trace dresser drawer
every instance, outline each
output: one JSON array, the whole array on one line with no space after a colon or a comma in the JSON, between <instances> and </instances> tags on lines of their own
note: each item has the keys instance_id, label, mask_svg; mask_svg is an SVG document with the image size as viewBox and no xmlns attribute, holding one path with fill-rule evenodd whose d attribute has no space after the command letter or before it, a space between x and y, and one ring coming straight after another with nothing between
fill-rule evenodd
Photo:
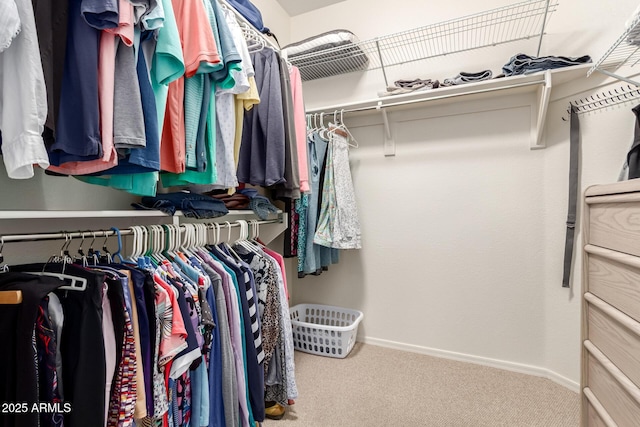
<instances>
[{"instance_id":1,"label":"dresser drawer","mask_svg":"<svg viewBox=\"0 0 640 427\"><path fill-rule=\"evenodd\" d=\"M588 307L588 339L621 371L637 386L640 387L640 334L640 325L628 317L602 302L600 305L604 310L590 303ZM618 319L626 320L628 327Z\"/></svg>"},{"instance_id":2,"label":"dresser drawer","mask_svg":"<svg viewBox=\"0 0 640 427\"><path fill-rule=\"evenodd\" d=\"M588 262L588 280L589 292L595 295L640 323L640 258L589 245L584 249L589 253Z\"/></svg>"},{"instance_id":3,"label":"dresser drawer","mask_svg":"<svg viewBox=\"0 0 640 427\"><path fill-rule=\"evenodd\" d=\"M627 203L601 203L590 205L589 214L589 241L586 243L634 255L640 256L640 202L631 202Z\"/></svg>"},{"instance_id":4,"label":"dresser drawer","mask_svg":"<svg viewBox=\"0 0 640 427\"><path fill-rule=\"evenodd\" d=\"M604 409L611 417L619 427L638 427L638 423L640 419L640 404L620 383L612 373L616 369L612 362L608 361L602 354L597 358L590 351L586 360L587 364L587 386L601 404ZM640 389L636 388L634 392L640 395Z\"/></svg>"}]
</instances>

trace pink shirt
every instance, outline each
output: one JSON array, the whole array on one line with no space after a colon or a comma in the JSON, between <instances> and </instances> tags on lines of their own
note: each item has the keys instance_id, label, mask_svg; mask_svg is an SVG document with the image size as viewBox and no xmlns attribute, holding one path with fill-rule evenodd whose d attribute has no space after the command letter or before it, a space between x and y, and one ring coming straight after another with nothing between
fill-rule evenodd
<instances>
[{"instance_id":1,"label":"pink shirt","mask_svg":"<svg viewBox=\"0 0 640 427\"><path fill-rule=\"evenodd\" d=\"M305 111L302 88L302 82L300 73L298 67L292 66L290 70L290 75L294 114L294 119L297 147L298 161L300 181L300 191L305 192L310 192L308 166L307 143L307 137Z\"/></svg>"},{"instance_id":2,"label":"pink shirt","mask_svg":"<svg viewBox=\"0 0 640 427\"><path fill-rule=\"evenodd\" d=\"M156 305L161 321L163 324L161 340L159 344L159 365L164 366L183 350L187 347L186 339L187 334L175 294L172 289L159 275L155 274L154 281L158 287L158 292L156 292ZM170 328L165 327L170 324Z\"/></svg>"}]
</instances>

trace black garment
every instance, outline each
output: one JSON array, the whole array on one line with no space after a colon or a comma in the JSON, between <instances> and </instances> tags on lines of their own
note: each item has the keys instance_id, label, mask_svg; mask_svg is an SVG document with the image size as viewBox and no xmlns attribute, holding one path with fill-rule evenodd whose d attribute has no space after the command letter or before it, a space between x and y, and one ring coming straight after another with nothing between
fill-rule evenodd
<instances>
[{"instance_id":1,"label":"black garment","mask_svg":"<svg viewBox=\"0 0 640 427\"><path fill-rule=\"evenodd\" d=\"M284 182L273 187L273 199L284 199L286 198L297 199L301 198L300 187L300 181L295 124L292 91L291 86L290 75L286 61L282 57L278 57L279 61L282 97L282 112L284 120L285 140L285 157Z\"/></svg>"},{"instance_id":2,"label":"black garment","mask_svg":"<svg viewBox=\"0 0 640 427\"><path fill-rule=\"evenodd\" d=\"M107 297L109 300L114 328L114 332L116 347L115 358L116 356L116 370L113 377L109 379L111 386L109 393L109 397L113 396L113 387L115 383L115 376L122 361L122 352L124 344L126 324L125 317L125 313L126 309L121 281L115 274L106 274L106 282L108 287L107 292Z\"/></svg>"},{"instance_id":3,"label":"black garment","mask_svg":"<svg viewBox=\"0 0 640 427\"><path fill-rule=\"evenodd\" d=\"M50 263L12 266L12 270L25 272L44 271L65 274L86 279L88 284L85 291L55 290L56 294L60 300L65 318L64 326L59 344L62 356L65 401L71 403L72 409L65 417L65 427L102 426L105 420L105 411L106 363L102 322L102 287L105 280L105 274L101 272L91 271L75 265Z\"/></svg>"},{"instance_id":4,"label":"black garment","mask_svg":"<svg viewBox=\"0 0 640 427\"><path fill-rule=\"evenodd\" d=\"M284 244L283 257L286 258L296 257L298 255L297 251L299 231L299 215L295 208L295 201L291 199L284 199L285 207L285 212L289 213L287 214L288 225L284 237Z\"/></svg>"},{"instance_id":5,"label":"black garment","mask_svg":"<svg viewBox=\"0 0 640 427\"><path fill-rule=\"evenodd\" d=\"M0 340L4 349L0 352L0 402L13 403L23 402L31 405L38 401L38 380L36 370L36 356L32 342L33 338L35 322L41 301L48 293L65 284L58 279L46 276L38 276L12 272L0 273L0 291L13 290L21 290L23 295L23 303L16 305L0 305ZM38 425L38 413L29 411L20 414L8 413L0 413L0 427L32 427Z\"/></svg>"},{"instance_id":6,"label":"black garment","mask_svg":"<svg viewBox=\"0 0 640 427\"><path fill-rule=\"evenodd\" d=\"M634 138L632 146L629 151L627 155L627 161L629 174L628 178L631 179L640 178L640 104L632 109L636 119L635 122L634 134Z\"/></svg>"},{"instance_id":7,"label":"black garment","mask_svg":"<svg viewBox=\"0 0 640 427\"><path fill-rule=\"evenodd\" d=\"M42 65L47 92L48 115L46 121L45 141L53 142L59 110L67 37L67 20L68 0L32 0Z\"/></svg>"}]
</instances>

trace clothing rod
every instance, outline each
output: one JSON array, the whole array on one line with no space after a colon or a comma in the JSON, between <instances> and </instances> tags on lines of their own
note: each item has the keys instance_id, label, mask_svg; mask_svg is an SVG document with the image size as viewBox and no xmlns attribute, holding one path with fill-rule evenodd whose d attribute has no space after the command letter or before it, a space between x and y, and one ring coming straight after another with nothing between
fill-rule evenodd
<instances>
[{"instance_id":1,"label":"clothing rod","mask_svg":"<svg viewBox=\"0 0 640 427\"><path fill-rule=\"evenodd\" d=\"M335 111L344 113L368 111L384 108L400 106L451 98L470 95L492 92L536 85L545 84L544 80L513 84L508 86L493 88L480 89L462 93L447 94L404 101L393 102L385 104L382 100L373 100L367 101L373 105L353 108L349 108L349 104L338 105L334 107L327 107L307 110L306 114L312 114L323 113L328 114Z\"/></svg>"},{"instance_id":2,"label":"clothing rod","mask_svg":"<svg viewBox=\"0 0 640 427\"><path fill-rule=\"evenodd\" d=\"M54 240L75 239L83 238L87 239L96 237L109 237L118 234L113 230L101 230L93 231L84 231L35 234L26 234L6 235L0 236L0 244L12 242L19 242L42 241ZM239 222L216 222L222 228L232 227L232 228L241 226ZM280 223L279 219L265 220L257 221L258 225L270 224L275 223ZM134 233L131 228L119 230L121 236L131 235ZM185 224L179 226L182 230ZM212 224L204 222L200 224ZM250 226L253 223L247 222Z\"/></svg>"}]
</instances>

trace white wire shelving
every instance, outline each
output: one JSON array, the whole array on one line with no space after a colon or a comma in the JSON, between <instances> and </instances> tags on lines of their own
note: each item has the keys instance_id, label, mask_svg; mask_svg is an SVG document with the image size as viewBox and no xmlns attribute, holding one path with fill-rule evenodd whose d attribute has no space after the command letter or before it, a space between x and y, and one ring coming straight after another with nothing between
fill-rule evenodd
<instances>
[{"instance_id":1,"label":"white wire shelving","mask_svg":"<svg viewBox=\"0 0 640 427\"><path fill-rule=\"evenodd\" d=\"M624 66L636 66L640 60L640 14L637 14L631 21L628 26L620 36L613 44L593 65L586 75L589 76L596 71L623 81L625 81L636 86L640 86L639 82L615 73L618 69Z\"/></svg>"},{"instance_id":2,"label":"white wire shelving","mask_svg":"<svg viewBox=\"0 0 640 427\"><path fill-rule=\"evenodd\" d=\"M429 90L420 90L405 94L387 96L340 104L307 108L306 113L312 115L324 114L326 115L346 113L381 112L383 120L385 156L395 156L395 145L389 122L388 111L410 106L424 106L436 101L441 105L481 98L486 100L499 94L522 94L531 93L535 95L531 105L531 128L530 149L545 149L544 132L548 107L551 100L551 94L553 87L565 84L576 80L585 77L590 64L577 65L524 75L519 75ZM615 95L625 96L620 93ZM628 92L627 97L632 95Z\"/></svg>"},{"instance_id":3,"label":"white wire shelving","mask_svg":"<svg viewBox=\"0 0 640 427\"><path fill-rule=\"evenodd\" d=\"M538 56L543 35L552 13L557 9L558 0L528 0L522 2L451 20L368 40L343 45L310 53L289 57L290 62L299 68L304 80L312 80L353 71L363 71L382 69L386 81L386 68L408 63L470 50L538 37Z\"/></svg>"}]
</instances>

